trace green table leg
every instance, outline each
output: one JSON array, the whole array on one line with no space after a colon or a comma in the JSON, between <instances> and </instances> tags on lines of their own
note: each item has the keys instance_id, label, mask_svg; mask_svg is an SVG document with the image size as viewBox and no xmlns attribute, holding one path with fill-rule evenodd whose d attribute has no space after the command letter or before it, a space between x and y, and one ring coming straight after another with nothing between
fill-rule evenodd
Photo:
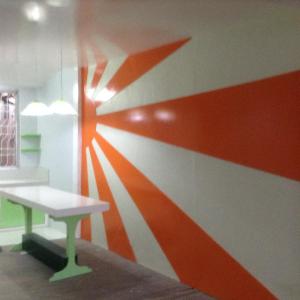
<instances>
[{"instance_id":1,"label":"green table leg","mask_svg":"<svg viewBox=\"0 0 300 300\"><path fill-rule=\"evenodd\" d=\"M25 233L27 234L32 233L32 208L27 207L22 205L23 209L24 209L25 219ZM12 252L19 252L23 250L22 243L21 241L21 243L14 246L11 249Z\"/></svg>"},{"instance_id":2,"label":"green table leg","mask_svg":"<svg viewBox=\"0 0 300 300\"><path fill-rule=\"evenodd\" d=\"M2 213L1 205L2 207L2 202L3 198L1 196L0 198L0 210ZM0 245L0 252L2 252L2 248ZM1 219L1 215L0 217Z\"/></svg>"},{"instance_id":3,"label":"green table leg","mask_svg":"<svg viewBox=\"0 0 300 300\"><path fill-rule=\"evenodd\" d=\"M68 258L68 262L66 267L62 270L56 273L50 278L50 282L52 282L72 277L88 273L92 271L89 267L77 265L75 259L75 247L76 249L75 240L75 236L76 228L78 223L82 218L87 217L84 215L77 215L79 216L74 216L59 218L52 218L57 221L62 221L66 223L67 231L67 244L66 251Z\"/></svg>"}]
</instances>

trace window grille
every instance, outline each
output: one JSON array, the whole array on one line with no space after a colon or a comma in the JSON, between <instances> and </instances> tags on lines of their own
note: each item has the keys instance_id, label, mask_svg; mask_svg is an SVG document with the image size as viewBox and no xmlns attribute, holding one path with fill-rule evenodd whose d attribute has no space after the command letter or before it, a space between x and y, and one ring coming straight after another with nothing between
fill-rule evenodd
<instances>
[{"instance_id":1,"label":"window grille","mask_svg":"<svg viewBox=\"0 0 300 300\"><path fill-rule=\"evenodd\" d=\"M17 136L16 138L17 130L16 105L16 93L0 92L0 167L7 167L16 166L17 162Z\"/></svg>"}]
</instances>

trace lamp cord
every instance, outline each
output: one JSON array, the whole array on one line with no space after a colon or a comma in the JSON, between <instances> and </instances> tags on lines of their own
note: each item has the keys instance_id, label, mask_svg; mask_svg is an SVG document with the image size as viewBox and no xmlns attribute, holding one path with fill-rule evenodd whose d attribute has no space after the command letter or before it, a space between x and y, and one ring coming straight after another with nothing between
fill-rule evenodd
<instances>
[{"instance_id":1,"label":"lamp cord","mask_svg":"<svg viewBox=\"0 0 300 300\"><path fill-rule=\"evenodd\" d=\"M63 62L62 53L63 53L62 48L62 35L61 33L60 40L60 83L61 87L60 85L61 91L61 100L63 100L63 76L62 71L63 73L62 66Z\"/></svg>"}]
</instances>

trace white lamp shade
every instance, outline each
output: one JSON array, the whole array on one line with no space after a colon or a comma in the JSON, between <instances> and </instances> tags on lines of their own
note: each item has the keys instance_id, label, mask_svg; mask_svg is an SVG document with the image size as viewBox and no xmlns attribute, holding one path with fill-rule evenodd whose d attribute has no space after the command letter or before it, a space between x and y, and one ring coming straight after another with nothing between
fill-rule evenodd
<instances>
[{"instance_id":1,"label":"white lamp shade","mask_svg":"<svg viewBox=\"0 0 300 300\"><path fill-rule=\"evenodd\" d=\"M35 101L30 103L29 103L21 113L21 115L26 116L42 116L49 115L52 113L48 106L41 102L37 102Z\"/></svg>"},{"instance_id":2,"label":"white lamp shade","mask_svg":"<svg viewBox=\"0 0 300 300\"><path fill-rule=\"evenodd\" d=\"M71 104L65 101L61 100L56 100L50 105L50 109L52 113L63 115L78 115L76 111L72 106Z\"/></svg>"}]
</instances>

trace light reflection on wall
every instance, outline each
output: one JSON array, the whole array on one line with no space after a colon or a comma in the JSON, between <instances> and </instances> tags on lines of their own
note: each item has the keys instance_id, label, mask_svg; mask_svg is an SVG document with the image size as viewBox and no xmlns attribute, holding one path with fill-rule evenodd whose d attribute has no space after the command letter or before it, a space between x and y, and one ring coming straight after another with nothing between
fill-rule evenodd
<instances>
[{"instance_id":1,"label":"light reflection on wall","mask_svg":"<svg viewBox=\"0 0 300 300\"><path fill-rule=\"evenodd\" d=\"M28 21L33 22L41 22L45 20L46 18L46 11L44 6L38 2L30 1L31 2L26 2L23 7L23 12Z\"/></svg>"},{"instance_id":2,"label":"light reflection on wall","mask_svg":"<svg viewBox=\"0 0 300 300\"><path fill-rule=\"evenodd\" d=\"M116 93L116 91L111 89L105 88L101 89L98 93L95 94L95 88L88 88L85 93L87 98L95 102L106 102L112 98Z\"/></svg>"},{"instance_id":3,"label":"light reflection on wall","mask_svg":"<svg viewBox=\"0 0 300 300\"><path fill-rule=\"evenodd\" d=\"M95 90L94 88L88 88L85 93L87 98L91 99L92 101L93 99L93 98Z\"/></svg>"},{"instance_id":4,"label":"light reflection on wall","mask_svg":"<svg viewBox=\"0 0 300 300\"><path fill-rule=\"evenodd\" d=\"M167 110L158 110L154 112L155 118L159 119L158 120L166 122L175 120L176 116L174 112Z\"/></svg>"},{"instance_id":5,"label":"light reflection on wall","mask_svg":"<svg viewBox=\"0 0 300 300\"><path fill-rule=\"evenodd\" d=\"M132 112L129 114L129 120L132 122L139 123L137 122L142 122L146 120L146 115L141 111L137 110Z\"/></svg>"}]
</instances>

